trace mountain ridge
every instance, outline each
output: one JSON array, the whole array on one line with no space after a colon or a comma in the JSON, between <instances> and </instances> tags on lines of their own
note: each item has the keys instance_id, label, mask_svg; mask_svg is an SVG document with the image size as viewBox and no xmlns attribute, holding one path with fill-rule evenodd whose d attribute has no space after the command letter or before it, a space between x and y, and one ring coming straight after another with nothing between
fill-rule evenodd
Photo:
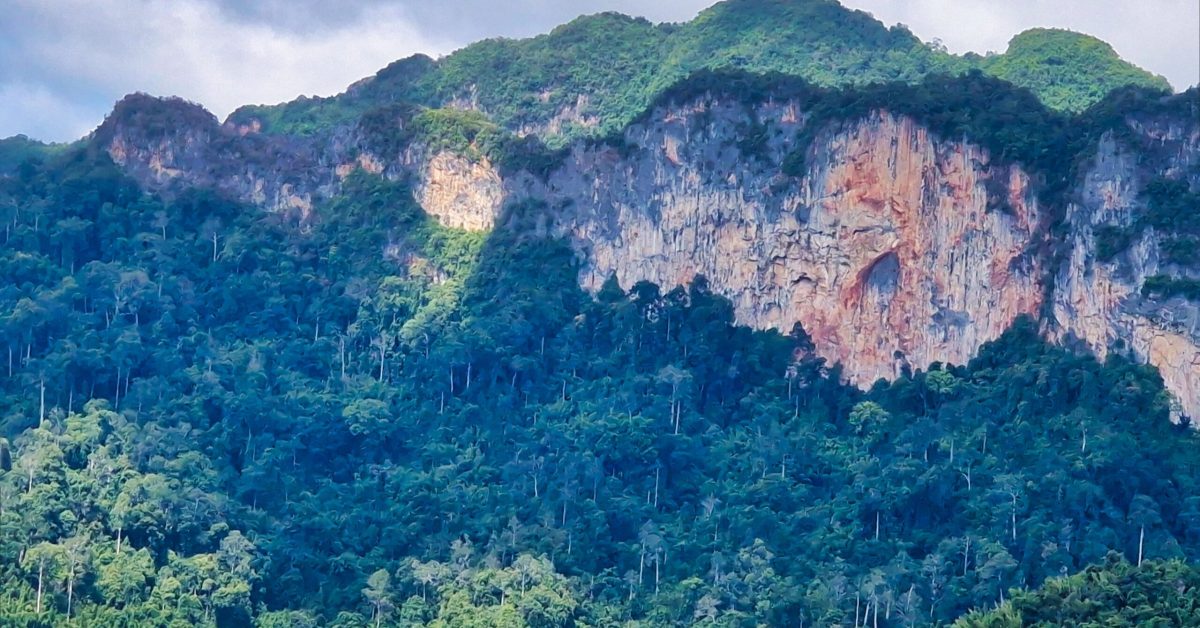
<instances>
[{"instance_id":1,"label":"mountain ridge","mask_svg":"<svg viewBox=\"0 0 1200 628\"><path fill-rule=\"evenodd\" d=\"M219 120L195 102L130 94L85 141L55 149L23 140L0 143L0 625L147 625L257 628L502 626L544 628L806 625L1009 625L1121 619L1191 626L1200 547L1200 305L1200 88L1172 96L1153 86L1121 86L1079 114L1052 109L1031 90L976 70L880 84L829 86L784 73L689 67L708 54L763 67L838 52L830 73L865 63L877 74L909 72L938 51L888 57L872 40L914 46L912 36L822 1L745 0L721 5L691 30L613 16L581 21L537 42L491 42L458 59L454 76L426 57L398 61L336 98L307 100ZM660 30L690 47L661 75L637 75ZM1062 53L1054 33L1021 43L1035 68ZM809 16L791 29L770 30L780 16ZM627 58L589 72L627 42ZM1127 597L1162 594L1179 599L1121 604ZM607 87L623 76L643 76L624 92ZM804 46L777 50L794 33ZM1077 591L1104 594L1082 606Z\"/></svg>"},{"instance_id":2,"label":"mountain ridge","mask_svg":"<svg viewBox=\"0 0 1200 628\"><path fill-rule=\"evenodd\" d=\"M831 87L894 81L916 82L930 74L960 74L973 69L998 72L1048 98L1053 107L1080 112L1118 85L1137 85L1170 91L1168 83L1123 61L1107 46L1077 52L1074 48L1098 39L1061 31L1029 30L1013 38L1018 50L1045 49L1044 54L1024 54L1018 59L975 55L953 56L922 42L901 26L887 28L865 12L846 9L833 0L728 0L712 6L687 23L655 25L647 20L611 13L580 17L543 35L525 39L491 39L469 45L436 61L420 55L395 63L411 67L400 76L384 71L356 83L359 89L331 97L299 100L274 106L246 107L231 113L227 121L240 125L257 116L267 131L309 133L332 120L345 121L374 90L422 105L479 108L511 131L543 133L547 141L615 130L646 106L658 92L695 71L705 69L741 69L760 73L773 71L796 75L816 84ZM1083 61L1066 66L1055 62L1052 51ZM1072 95L1070 83L1091 88L1098 81L1104 85ZM1055 41L1040 42L1050 33Z\"/></svg>"},{"instance_id":3,"label":"mountain ridge","mask_svg":"<svg viewBox=\"0 0 1200 628\"><path fill-rule=\"evenodd\" d=\"M165 190L177 185L222 185L240 200L272 208L303 222L321 198L336 195L343 179L355 169L410 182L417 202L444 225L482 230L504 227L509 207L534 202L576 209L545 211L546 219L587 261L580 281L594 292L611 272L626 286L644 279L670 286L704 273L718 292L735 297L739 322L787 330L792 323L834 325L814 331L827 358L841 362L858 385L898 375L901 362L918 369L937 362L966 362L982 341L995 337L1020 313L1043 320L1046 335L1105 355L1125 336L1135 354L1160 366L1181 403L1177 419L1200 413L1198 329L1190 303L1152 286L1183 286L1196 272L1192 263L1160 264L1158 250L1187 244L1191 227L1147 231L1093 222L1088 213L1105 214L1093 190L1129 180L1126 191L1105 193L1129 215L1139 215L1143 185L1153 187L1155 169L1176 170L1172 180L1193 188L1199 90L1168 97L1154 90L1119 90L1082 115L1060 114L1040 105L1031 93L977 73L957 78L933 78L915 86L889 85L829 90L792 77L702 71L664 91L620 133L576 141L561 149L548 149L533 137L519 138L476 113L406 107L387 109L329 138L284 136L204 123L220 142L183 141L127 156L126 146L146 143L138 140L102 147L150 186ZM866 130L877 173L871 182L847 174L841 195L861 201L833 203L831 225L889 207L868 223L891 234L898 223L936 207L924 198L940 188L960 208L899 239L900 246L970 216L1025 215L1020 243L1002 262L984 247L973 265L922 275L933 259L910 258L901 267L918 273L925 288L908 285L895 294L929 290L931 310L881 309L911 322L875 324L832 323L829 314L860 322L860 282L836 279L847 272L870 276L875 264L891 255L883 242L874 260L823 262L852 265L815 282L834 301L817 311L789 303L800 297L782 283L770 295L757 288L772 272L752 260L734 275L695 263L710 252L692 239L713 238L732 217L725 208L780 205L772 196L806 189L824 175L827 160L846 160L835 146L847 129L861 129L882 123L888 131ZM662 232L663 242L645 242L642 254L628 240L657 232L662 216L603 205L627 190L620 207L662 203L659 195L677 185L665 173L674 171L704 182L685 194L704 200L681 215L692 235ZM996 222L990 229L970 224L921 255L934 255L964 238L1011 239ZM929 144L912 154L929 163L907 173L884 153L929 134ZM1093 181L1096 159L1119 159L1132 150L1143 163ZM1137 251L1133 267L1123 257L1096 259L1097 237L1112 243L1114 230L1127 234L1116 252ZM1005 307L988 301L988 286L1003 285L1007 277L1025 276ZM778 209L740 237L747 241L772 241ZM822 193L804 192L784 203L804 208L802 223L812 219ZM680 154L706 141L712 144L710 162L687 164ZM200 147L192 168L174 169L172 158L186 147ZM603 184L579 164L585 154L616 179ZM744 189L737 160L763 169ZM956 285L967 285L962 304L937 304ZM682 256L650 272L650 261L671 248ZM978 336L969 321L989 319L993 311L1005 313ZM991 276L966 280L955 275L995 265ZM729 251L725 260L761 259L747 250ZM1171 138L1150 139L1149 125L1164 125ZM649 143L628 133L662 126ZM934 341L934 334L962 334L969 341ZM960 183L948 183L947 170L969 173ZM849 251L864 245L839 240L832 249ZM723 178L739 191L735 198L720 191ZM852 337L874 344L837 349ZM1106 268L1102 282L1092 286L1093 268ZM862 204L863 188L881 196ZM903 339L891 349L881 348L890 336ZM797 225L789 223L784 232L798 238ZM811 277L813 269L788 271ZM937 156L947 147L956 157Z\"/></svg>"}]
</instances>

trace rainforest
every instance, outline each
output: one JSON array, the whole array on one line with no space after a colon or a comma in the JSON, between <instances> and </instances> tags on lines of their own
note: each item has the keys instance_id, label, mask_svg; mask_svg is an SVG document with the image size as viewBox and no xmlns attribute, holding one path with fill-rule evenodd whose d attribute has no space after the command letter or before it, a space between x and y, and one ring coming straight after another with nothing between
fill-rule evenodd
<instances>
[{"instance_id":1,"label":"rainforest","mask_svg":"<svg viewBox=\"0 0 1200 628\"><path fill-rule=\"evenodd\" d=\"M1091 37L1043 28L1018 35L1002 56L954 55L830 0L726 0L684 24L659 24L609 13L580 19L532 40L489 39L442 58L405 58L337 96L242 108L223 121L188 101L135 94L123 99L95 132L70 145L0 139L0 625L9 626L483 627L1200 625L1200 382L1200 91L1177 92Z\"/></svg>"}]
</instances>

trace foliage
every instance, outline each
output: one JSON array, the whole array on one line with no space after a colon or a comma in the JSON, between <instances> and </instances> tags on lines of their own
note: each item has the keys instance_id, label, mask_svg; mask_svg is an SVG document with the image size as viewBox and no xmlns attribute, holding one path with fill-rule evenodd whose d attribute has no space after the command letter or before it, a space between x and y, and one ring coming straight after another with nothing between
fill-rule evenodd
<instances>
[{"instance_id":1,"label":"foliage","mask_svg":"<svg viewBox=\"0 0 1200 628\"><path fill-rule=\"evenodd\" d=\"M1090 567L1074 576L1051 579L1034 591L1017 591L1012 599L993 611L972 613L954 624L962 628L994 628L1028 626L1077 626L1084 628L1119 625L1190 626L1200 624L1200 573L1194 565L1179 561L1149 561L1136 567L1114 554L1107 557L1104 564Z\"/></svg>"},{"instance_id":2,"label":"foliage","mask_svg":"<svg viewBox=\"0 0 1200 628\"><path fill-rule=\"evenodd\" d=\"M60 144L49 144L33 140L23 135L0 139L0 176L17 173L19 167L28 161L40 162L57 155L66 149L68 145Z\"/></svg>"},{"instance_id":3,"label":"foliage","mask_svg":"<svg viewBox=\"0 0 1200 628\"><path fill-rule=\"evenodd\" d=\"M1017 85L1030 88L1046 106L1059 111L1080 112L1100 101L1110 92L1122 87L1135 86L1169 92L1172 88L1164 78L1151 74L1122 60L1109 44L1090 36L1059 29L1031 29L1017 35L1010 42L1006 54L986 57L980 65L988 73Z\"/></svg>"},{"instance_id":4,"label":"foliage","mask_svg":"<svg viewBox=\"0 0 1200 628\"><path fill-rule=\"evenodd\" d=\"M0 260L0 393L5 440L0 447L0 623L55 626L70 616L87 625L533 626L848 623L890 609L896 621L930 625L994 603L1010 587L1100 563L1110 551L1156 559L1200 559L1200 448L1195 433L1168 420L1170 404L1157 372L1115 356L1104 364L1045 345L1026 320L964 366L936 366L864 392L842 385L840 367L819 360L801 327L788 336L736 326L730 303L710 292L704 280L665 293L648 283L623 288L611 280L594 298L578 289L574 252L525 228L500 228L486 236L441 228L419 210L405 186L357 173L302 226L195 190L168 201L141 193L103 156L77 151L0 182L7 210ZM481 143L474 117L430 117L427 131L455 142ZM540 208L516 206L505 225L534 218Z\"/></svg>"},{"instance_id":5,"label":"foliage","mask_svg":"<svg viewBox=\"0 0 1200 628\"><path fill-rule=\"evenodd\" d=\"M889 29L865 12L846 9L833 0L726 0L707 9L690 22L658 25L612 12L580 17L545 34L528 39L491 39L478 42L436 61L420 55L399 61L334 98L304 98L272 107L245 107L230 118L242 125L256 119L269 132L308 136L353 121L370 110L402 101L438 109L448 106L481 110L500 126L515 132L533 131L554 149L577 137L607 135L624 127L671 85L701 70L718 70L785 74L822 87L861 87L881 83L916 84L932 76L980 71L1032 91L1051 111L1082 112L1116 89L1129 86L1170 91L1167 82L1120 59L1108 45L1088 36L1057 30L1033 30L1014 37L1006 54L954 56L935 43L925 44L900 24Z\"/></svg>"},{"instance_id":6,"label":"foliage","mask_svg":"<svg viewBox=\"0 0 1200 628\"><path fill-rule=\"evenodd\" d=\"M1157 298L1169 298L1178 296L1193 300L1200 301L1200 280L1188 278L1173 277L1165 275L1154 275L1146 278L1140 292L1145 296L1153 296Z\"/></svg>"}]
</instances>

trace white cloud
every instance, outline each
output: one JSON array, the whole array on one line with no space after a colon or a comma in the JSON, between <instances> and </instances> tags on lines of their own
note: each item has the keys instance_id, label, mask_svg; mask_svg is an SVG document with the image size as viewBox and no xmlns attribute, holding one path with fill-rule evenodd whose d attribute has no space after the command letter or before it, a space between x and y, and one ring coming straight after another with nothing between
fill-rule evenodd
<instances>
[{"instance_id":1,"label":"white cloud","mask_svg":"<svg viewBox=\"0 0 1200 628\"><path fill-rule=\"evenodd\" d=\"M92 108L71 101L51 91L44 85L24 83L0 84L0 137L22 134L37 138L60 140L75 139L88 133L96 124L96 114Z\"/></svg>"},{"instance_id":2,"label":"white cloud","mask_svg":"<svg viewBox=\"0 0 1200 628\"><path fill-rule=\"evenodd\" d=\"M150 0L134 3L115 0L61 0L47 4L36 0L18 0L17 11L28 24L42 26L36 36L24 37L21 64L29 75L49 78L66 91L101 93L108 97L105 108L126 92L143 91L158 95L176 95L201 103L221 118L242 104L282 102L303 94L333 94L341 91L352 81L371 74L394 60L416 52L441 53L453 48L449 43L425 35L405 19L399 7L367 7L355 22L316 32L300 33L261 22L240 21L204 0ZM22 131L51 139L73 139L79 128L67 124L49 135L21 125L19 110L0 117L0 137ZM34 77L17 75L6 82L30 83ZM11 109L5 101L0 108Z\"/></svg>"}]
</instances>

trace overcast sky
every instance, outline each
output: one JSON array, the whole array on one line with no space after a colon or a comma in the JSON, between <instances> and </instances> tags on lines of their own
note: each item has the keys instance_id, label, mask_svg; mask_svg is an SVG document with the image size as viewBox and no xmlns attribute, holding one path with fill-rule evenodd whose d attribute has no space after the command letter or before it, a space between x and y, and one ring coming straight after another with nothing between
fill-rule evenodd
<instances>
[{"instance_id":1,"label":"overcast sky","mask_svg":"<svg viewBox=\"0 0 1200 628\"><path fill-rule=\"evenodd\" d=\"M396 59L421 51L437 57L485 36L532 36L581 14L614 10L659 21L685 21L714 0L291 0L0 0L0 138L21 133L44 140L71 141L93 130L118 98L133 91L180 96L201 103L222 118L240 104L284 102L300 95L331 95ZM1012 34L1034 26L1062 27L1092 34L1111 43L1123 57L1170 80L1177 90L1200 82L1200 1L1191 0L843 0L847 6L868 11L887 24L902 22L926 42L937 37L953 51L1002 52Z\"/></svg>"}]
</instances>

